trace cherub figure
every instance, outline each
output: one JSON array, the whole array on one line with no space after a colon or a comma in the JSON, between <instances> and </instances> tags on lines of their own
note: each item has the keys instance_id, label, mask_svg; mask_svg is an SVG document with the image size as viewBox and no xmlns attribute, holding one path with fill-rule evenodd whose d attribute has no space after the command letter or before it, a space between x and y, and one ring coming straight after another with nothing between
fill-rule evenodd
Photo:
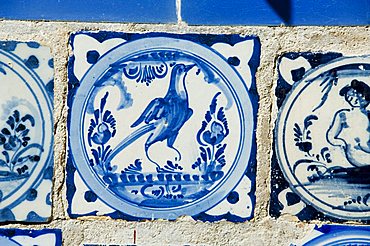
<instances>
[{"instance_id":1,"label":"cherub figure","mask_svg":"<svg viewBox=\"0 0 370 246\"><path fill-rule=\"evenodd\" d=\"M351 165L357 168L366 167L370 167L370 112L367 108L370 102L370 87L364 82L354 79L351 83L340 90L339 94L344 97L344 100L347 101L351 108L342 109L336 112L333 118L333 120L326 134L327 141L332 145L341 147L345 153L346 158Z\"/></svg>"}]
</instances>

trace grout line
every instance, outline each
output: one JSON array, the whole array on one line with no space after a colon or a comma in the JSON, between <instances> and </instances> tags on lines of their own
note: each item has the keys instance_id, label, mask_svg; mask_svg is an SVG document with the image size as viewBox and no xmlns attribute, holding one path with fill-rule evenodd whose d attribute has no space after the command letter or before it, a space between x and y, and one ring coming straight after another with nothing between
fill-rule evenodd
<instances>
[{"instance_id":1,"label":"grout line","mask_svg":"<svg viewBox=\"0 0 370 246\"><path fill-rule=\"evenodd\" d=\"M179 26L182 22L181 9L181 1L183 0L176 0L176 9L177 23Z\"/></svg>"}]
</instances>

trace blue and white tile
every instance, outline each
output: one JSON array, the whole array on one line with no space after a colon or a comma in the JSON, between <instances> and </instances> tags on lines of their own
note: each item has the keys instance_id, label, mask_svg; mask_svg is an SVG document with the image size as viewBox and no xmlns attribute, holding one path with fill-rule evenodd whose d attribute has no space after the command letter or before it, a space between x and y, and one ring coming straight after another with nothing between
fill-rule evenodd
<instances>
[{"instance_id":1,"label":"blue and white tile","mask_svg":"<svg viewBox=\"0 0 370 246\"><path fill-rule=\"evenodd\" d=\"M272 160L272 170L270 214L275 217L285 213L295 215L302 220L318 219L336 221L360 221L365 222L370 220L370 189L369 185L370 161L370 107L370 56L345 57L337 53L288 53L280 57L278 64L279 77L275 93L279 112L275 127L274 142L274 154Z\"/></svg>"},{"instance_id":2,"label":"blue and white tile","mask_svg":"<svg viewBox=\"0 0 370 246\"><path fill-rule=\"evenodd\" d=\"M70 41L73 53L68 64L69 75L68 122L69 141L67 171L67 188L68 212L71 217L94 215L105 215L115 218L134 220L163 218L171 220L183 215L189 215L196 219L207 221L226 219L232 221L244 221L253 217L254 202L256 151L255 133L258 96L256 92L255 73L259 63L260 44L258 38L233 35L182 35L163 33L132 34L109 32L81 32L72 35Z\"/></svg>"},{"instance_id":3,"label":"blue and white tile","mask_svg":"<svg viewBox=\"0 0 370 246\"><path fill-rule=\"evenodd\" d=\"M49 48L42 46L34 42L0 41L0 85L2 93L0 100L0 125L1 129L0 138L0 194L1 199L0 208L0 221L12 221L43 222L48 221L51 215L51 196L53 168L53 62Z\"/></svg>"},{"instance_id":4,"label":"blue and white tile","mask_svg":"<svg viewBox=\"0 0 370 246\"><path fill-rule=\"evenodd\" d=\"M353 245L370 245L370 226L357 226L335 225L320 225L322 226L317 226L307 235L302 239L297 242L294 242L289 245L294 246L305 246L328 245L346 246Z\"/></svg>"},{"instance_id":5,"label":"blue and white tile","mask_svg":"<svg viewBox=\"0 0 370 246\"><path fill-rule=\"evenodd\" d=\"M42 246L62 246L62 234L60 229L45 229L37 230L15 229L0 229L0 245L5 246L33 246L37 245Z\"/></svg>"}]
</instances>

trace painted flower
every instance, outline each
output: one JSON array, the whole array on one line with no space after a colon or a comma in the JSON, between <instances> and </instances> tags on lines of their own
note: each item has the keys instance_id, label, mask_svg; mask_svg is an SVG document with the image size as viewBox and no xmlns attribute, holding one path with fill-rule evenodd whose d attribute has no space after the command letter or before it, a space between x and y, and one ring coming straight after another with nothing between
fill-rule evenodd
<instances>
[{"instance_id":1,"label":"painted flower","mask_svg":"<svg viewBox=\"0 0 370 246\"><path fill-rule=\"evenodd\" d=\"M214 146L222 142L227 135L229 134L229 130L227 120L225 116L224 109L225 108L221 107L217 110L217 97L221 94L218 92L213 98L210 105L210 109L206 112L205 116L205 120L202 122L202 126L197 135L197 139L200 144L204 146L207 144Z\"/></svg>"},{"instance_id":2,"label":"painted flower","mask_svg":"<svg viewBox=\"0 0 370 246\"><path fill-rule=\"evenodd\" d=\"M225 137L224 129L223 125L216 121L213 121L211 125L210 130L205 131L202 136L204 141L209 144L214 145L216 145L222 142Z\"/></svg>"},{"instance_id":3,"label":"painted flower","mask_svg":"<svg viewBox=\"0 0 370 246\"><path fill-rule=\"evenodd\" d=\"M100 109L96 109L94 112L94 118L90 120L90 125L88 131L88 142L90 146L92 146L92 142L99 145L103 145L107 143L111 138L115 136L116 132L116 121L110 111L104 109L108 95L109 95L107 92L101 100Z\"/></svg>"},{"instance_id":4,"label":"painted flower","mask_svg":"<svg viewBox=\"0 0 370 246\"><path fill-rule=\"evenodd\" d=\"M98 145L105 144L111 139L112 135L108 125L107 124L103 122L104 123L100 123L96 128L96 130L93 134L91 138L91 140L96 144L100 144Z\"/></svg>"}]
</instances>

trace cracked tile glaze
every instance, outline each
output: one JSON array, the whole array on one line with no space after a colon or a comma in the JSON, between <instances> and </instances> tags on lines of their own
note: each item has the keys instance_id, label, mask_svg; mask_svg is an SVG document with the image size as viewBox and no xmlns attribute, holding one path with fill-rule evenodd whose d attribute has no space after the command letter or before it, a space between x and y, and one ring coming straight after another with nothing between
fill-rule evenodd
<instances>
[{"instance_id":1,"label":"cracked tile glaze","mask_svg":"<svg viewBox=\"0 0 370 246\"><path fill-rule=\"evenodd\" d=\"M294 53L283 56L280 60L279 67L280 80L276 91L278 98L278 105L281 105L276 125L275 140L275 155L281 170L273 170L272 185L273 190L271 211L276 214L281 213L290 213L296 215L301 219L327 218L333 220L353 220L368 221L370 217L369 199L370 195L369 181L370 165L370 137L369 114L370 90L370 60L369 56L351 57L343 57L339 54L334 53L320 54L305 53L301 54ZM278 209L278 204L274 203L276 197L283 206ZM278 181L283 174L287 182ZM285 95L286 90L290 92Z\"/></svg>"},{"instance_id":2,"label":"cracked tile glaze","mask_svg":"<svg viewBox=\"0 0 370 246\"><path fill-rule=\"evenodd\" d=\"M0 99L0 181L0 221L14 221L43 222L48 220L51 215L51 200L50 196L52 183L53 167L53 119L52 115L53 101L53 65L49 48L41 46L37 43L31 42L26 43L10 41L0 42L0 89L2 93Z\"/></svg>"},{"instance_id":3,"label":"cracked tile glaze","mask_svg":"<svg viewBox=\"0 0 370 246\"><path fill-rule=\"evenodd\" d=\"M107 215L117 218L137 219L146 218L174 219L182 215L190 215L198 219L209 220L228 219L232 221L243 221L252 217L254 201L255 132L257 105L254 74L259 63L259 42L257 38L232 35L181 35L159 34L79 33L72 36L71 43L75 55L70 58L69 73L70 92L68 125L69 131L69 164L71 168L67 176L68 189L67 194L70 215Z\"/></svg>"}]
</instances>

